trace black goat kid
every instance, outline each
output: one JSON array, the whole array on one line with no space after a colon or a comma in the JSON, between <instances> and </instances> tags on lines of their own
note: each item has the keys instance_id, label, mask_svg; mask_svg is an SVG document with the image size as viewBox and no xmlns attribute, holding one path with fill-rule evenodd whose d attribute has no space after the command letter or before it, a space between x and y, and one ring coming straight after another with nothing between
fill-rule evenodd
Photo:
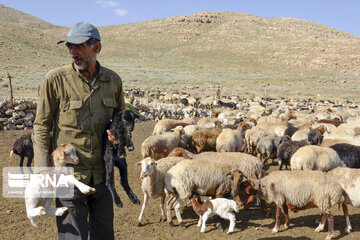
<instances>
[{"instance_id":1,"label":"black goat kid","mask_svg":"<svg viewBox=\"0 0 360 240\"><path fill-rule=\"evenodd\" d=\"M135 119L139 117L132 111L128 110L124 110L116 114L110 126L110 130L112 134L119 143L117 148L106 138L106 146L104 158L105 162L106 174L106 184L110 191L114 202L118 207L122 207L123 205L116 191L114 183L114 166L116 166L119 170L121 178L120 182L122 186L126 192L131 202L135 204L140 204L140 201L131 189L128 183L127 172L126 154L125 145L129 151L135 150L131 138L131 132L133 131L135 123Z\"/></svg>"},{"instance_id":2,"label":"black goat kid","mask_svg":"<svg viewBox=\"0 0 360 240\"><path fill-rule=\"evenodd\" d=\"M14 142L12 151L10 153L10 157L11 157L13 153L19 155L20 157L20 161L19 166L21 167L23 166L24 158L27 157L27 167L31 167L31 164L34 156L33 147L33 143L31 137L31 133L28 133L21 136L17 139Z\"/></svg>"}]
</instances>

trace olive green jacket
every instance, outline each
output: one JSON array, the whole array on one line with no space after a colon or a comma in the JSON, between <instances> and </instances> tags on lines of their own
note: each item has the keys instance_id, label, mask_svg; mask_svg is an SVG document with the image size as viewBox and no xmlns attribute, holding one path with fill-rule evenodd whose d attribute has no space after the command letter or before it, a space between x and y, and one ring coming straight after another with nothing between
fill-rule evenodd
<instances>
[{"instance_id":1,"label":"olive green jacket","mask_svg":"<svg viewBox=\"0 0 360 240\"><path fill-rule=\"evenodd\" d=\"M125 105L121 78L114 72L106 68L102 67L98 63L99 71L96 82L94 86L89 85L80 73L75 70L72 64L51 71L47 74L42 86L38 103L33 135L35 166L48 166L48 157L50 145L50 141L54 149L58 146L64 143L69 143L75 146L80 162L78 165L74 165L75 176L81 181L88 184L92 175L95 185L104 181L104 162L102 156L102 137L115 112L125 109ZM49 133L53 129L53 137L50 139Z\"/></svg>"}]
</instances>

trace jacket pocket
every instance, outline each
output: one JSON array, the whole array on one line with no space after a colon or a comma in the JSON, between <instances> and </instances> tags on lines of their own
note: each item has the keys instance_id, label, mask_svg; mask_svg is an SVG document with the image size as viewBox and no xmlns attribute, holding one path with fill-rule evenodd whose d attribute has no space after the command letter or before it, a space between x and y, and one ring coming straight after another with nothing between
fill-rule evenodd
<instances>
[{"instance_id":1,"label":"jacket pocket","mask_svg":"<svg viewBox=\"0 0 360 240\"><path fill-rule=\"evenodd\" d=\"M115 100L113 99L107 98L103 98L103 103L106 107L115 108L117 107L117 104Z\"/></svg>"},{"instance_id":2,"label":"jacket pocket","mask_svg":"<svg viewBox=\"0 0 360 240\"><path fill-rule=\"evenodd\" d=\"M59 108L60 108L59 119L59 124L64 126L68 126L72 127L79 128L79 124L81 120L80 118L81 116L81 109L83 104L81 100L62 100L64 101L60 101Z\"/></svg>"}]
</instances>

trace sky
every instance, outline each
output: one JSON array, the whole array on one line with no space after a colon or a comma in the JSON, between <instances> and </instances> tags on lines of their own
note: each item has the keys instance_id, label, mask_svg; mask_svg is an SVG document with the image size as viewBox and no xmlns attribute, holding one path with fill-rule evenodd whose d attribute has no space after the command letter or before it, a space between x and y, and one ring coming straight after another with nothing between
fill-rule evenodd
<instances>
[{"instance_id":1,"label":"sky","mask_svg":"<svg viewBox=\"0 0 360 240\"><path fill-rule=\"evenodd\" d=\"M229 11L246 13L262 17L291 17L316 22L360 37L360 0L142 0L74 0L0 0L0 4L4 5L37 17L53 24L57 25L70 27L76 23L82 21L86 21L98 26L125 24L154 19L171 17L176 16L183 16L194 13L208 11Z\"/></svg>"}]
</instances>

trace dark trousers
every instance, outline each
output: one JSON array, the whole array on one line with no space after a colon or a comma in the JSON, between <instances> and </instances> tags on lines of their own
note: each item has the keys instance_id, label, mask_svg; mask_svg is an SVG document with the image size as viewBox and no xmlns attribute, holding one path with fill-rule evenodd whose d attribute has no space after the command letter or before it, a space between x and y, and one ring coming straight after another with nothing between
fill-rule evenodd
<instances>
[{"instance_id":1,"label":"dark trousers","mask_svg":"<svg viewBox=\"0 0 360 240\"><path fill-rule=\"evenodd\" d=\"M74 197L70 199L58 198L56 200L56 207L66 206L69 210L62 216L57 216L56 218L58 230L58 240L114 240L113 220L114 216L113 209L113 201L110 192L104 182L100 184L95 185L96 191L94 194L88 195L82 194L75 186Z\"/></svg>"}]
</instances>

